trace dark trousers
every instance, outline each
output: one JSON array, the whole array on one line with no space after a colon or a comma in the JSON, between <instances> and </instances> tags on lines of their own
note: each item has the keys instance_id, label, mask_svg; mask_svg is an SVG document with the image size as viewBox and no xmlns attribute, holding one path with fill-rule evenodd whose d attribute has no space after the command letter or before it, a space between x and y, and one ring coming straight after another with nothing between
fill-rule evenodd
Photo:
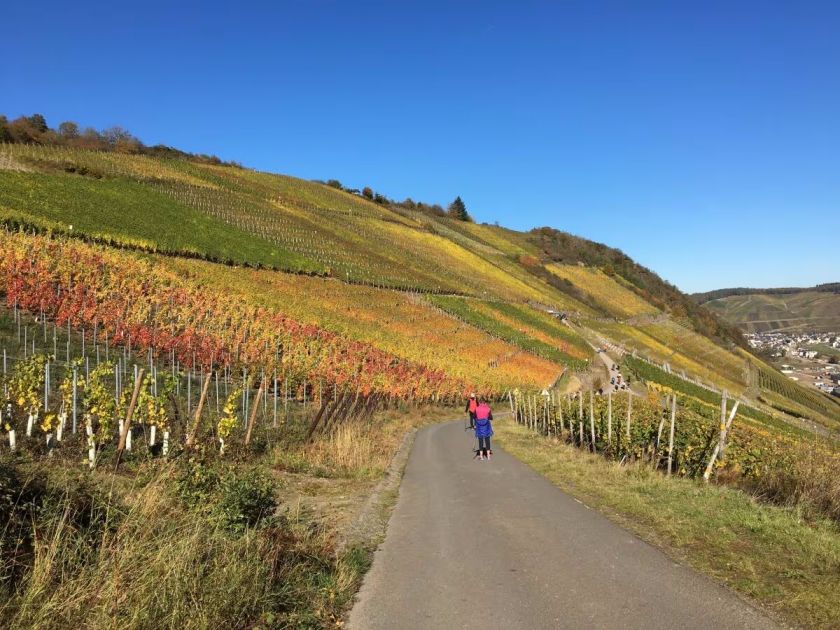
<instances>
[{"instance_id":1,"label":"dark trousers","mask_svg":"<svg viewBox=\"0 0 840 630\"><path fill-rule=\"evenodd\" d=\"M469 412L469 428L474 429L475 427L475 422L476 416L475 412L470 411L472 412Z\"/></svg>"},{"instance_id":2,"label":"dark trousers","mask_svg":"<svg viewBox=\"0 0 840 630\"><path fill-rule=\"evenodd\" d=\"M487 455L491 449L490 442L490 437L478 437L479 445L479 450L483 455Z\"/></svg>"}]
</instances>

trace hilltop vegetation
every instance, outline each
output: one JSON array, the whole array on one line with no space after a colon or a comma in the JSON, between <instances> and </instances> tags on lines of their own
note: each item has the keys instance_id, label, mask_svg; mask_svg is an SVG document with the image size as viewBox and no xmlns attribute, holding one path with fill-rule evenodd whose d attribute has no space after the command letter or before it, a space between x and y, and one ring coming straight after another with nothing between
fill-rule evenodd
<instances>
[{"instance_id":1,"label":"hilltop vegetation","mask_svg":"<svg viewBox=\"0 0 840 630\"><path fill-rule=\"evenodd\" d=\"M811 287L763 288L729 288L691 294L691 298L695 300L698 304L703 304L710 301L732 296L751 295L792 295L802 293L829 293L840 294L840 283L825 283Z\"/></svg>"}]
</instances>

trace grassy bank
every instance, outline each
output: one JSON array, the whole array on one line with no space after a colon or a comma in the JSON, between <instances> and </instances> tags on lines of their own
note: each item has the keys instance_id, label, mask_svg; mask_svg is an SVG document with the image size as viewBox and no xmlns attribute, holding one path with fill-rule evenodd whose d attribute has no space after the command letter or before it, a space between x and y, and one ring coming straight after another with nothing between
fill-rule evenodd
<instances>
[{"instance_id":1,"label":"grassy bank","mask_svg":"<svg viewBox=\"0 0 840 630\"><path fill-rule=\"evenodd\" d=\"M169 458L133 458L117 473L108 465L89 473L82 463L56 457L47 458L22 451L0 455L0 627L31 628L296 628L339 628L372 558L376 535L357 536L347 545L348 528L359 529L360 513L400 447L406 432L421 424L455 416L451 408L392 409L377 413L372 423L351 422L309 444L303 438L307 418L293 418L248 452L235 439L224 459L205 443L192 451L178 451ZM371 522L361 526L372 531Z\"/></svg>"},{"instance_id":2,"label":"grassy bank","mask_svg":"<svg viewBox=\"0 0 840 630\"><path fill-rule=\"evenodd\" d=\"M742 491L720 486L709 486L687 479L668 478L643 467L624 467L534 433L506 418L495 427L499 444L564 490L603 512L644 539L666 550L672 557L691 566L755 600L768 610L790 621L810 627L835 628L840 624L840 591L837 584L840 573L840 529L828 520L805 520L800 511L762 504Z\"/></svg>"}]
</instances>

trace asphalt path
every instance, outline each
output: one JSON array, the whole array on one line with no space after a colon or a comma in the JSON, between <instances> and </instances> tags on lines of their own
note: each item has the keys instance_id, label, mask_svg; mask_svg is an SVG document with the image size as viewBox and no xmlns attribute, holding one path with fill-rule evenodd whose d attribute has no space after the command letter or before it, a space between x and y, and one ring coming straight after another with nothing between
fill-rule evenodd
<instances>
[{"instance_id":1,"label":"asphalt path","mask_svg":"<svg viewBox=\"0 0 840 630\"><path fill-rule=\"evenodd\" d=\"M620 388L619 379L620 377L623 385L623 378L618 367L618 362L614 361L607 353L602 351L596 353L606 368L607 372L607 380L603 387L604 392L608 392L611 388L613 392L618 392ZM613 379L613 385L610 385L610 379ZM615 364L616 369L612 369Z\"/></svg>"},{"instance_id":2,"label":"asphalt path","mask_svg":"<svg viewBox=\"0 0 840 630\"><path fill-rule=\"evenodd\" d=\"M348 620L351 630L466 628L494 629L585 628L773 628L774 624L732 593L690 569L673 563L667 556L562 491L496 446L491 462L472 459L475 439L460 421L425 428L419 432L407 465L398 498L384 542L379 548Z\"/></svg>"}]
</instances>

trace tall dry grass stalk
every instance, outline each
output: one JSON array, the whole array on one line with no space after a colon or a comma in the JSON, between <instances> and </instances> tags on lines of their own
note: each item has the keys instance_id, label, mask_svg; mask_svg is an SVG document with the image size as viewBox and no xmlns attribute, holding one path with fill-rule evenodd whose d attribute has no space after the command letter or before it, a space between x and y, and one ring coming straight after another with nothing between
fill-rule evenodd
<instances>
[{"instance_id":1,"label":"tall dry grass stalk","mask_svg":"<svg viewBox=\"0 0 840 630\"><path fill-rule=\"evenodd\" d=\"M442 407L392 409L378 413L373 421L363 422L352 420L341 425L326 435L321 436L312 443L301 447L292 452L277 452L276 464L283 465L306 462L305 468L314 469L319 468L325 471L351 477L374 478L385 473L408 432L428 424L456 419L463 416L461 409Z\"/></svg>"},{"instance_id":2,"label":"tall dry grass stalk","mask_svg":"<svg viewBox=\"0 0 840 630\"><path fill-rule=\"evenodd\" d=\"M378 476L386 471L394 454L398 448L404 434L409 427L408 423L395 422L377 425L355 422L349 422L342 425L328 435L307 446L305 455L313 466L340 471L351 476L370 477Z\"/></svg>"}]
</instances>

